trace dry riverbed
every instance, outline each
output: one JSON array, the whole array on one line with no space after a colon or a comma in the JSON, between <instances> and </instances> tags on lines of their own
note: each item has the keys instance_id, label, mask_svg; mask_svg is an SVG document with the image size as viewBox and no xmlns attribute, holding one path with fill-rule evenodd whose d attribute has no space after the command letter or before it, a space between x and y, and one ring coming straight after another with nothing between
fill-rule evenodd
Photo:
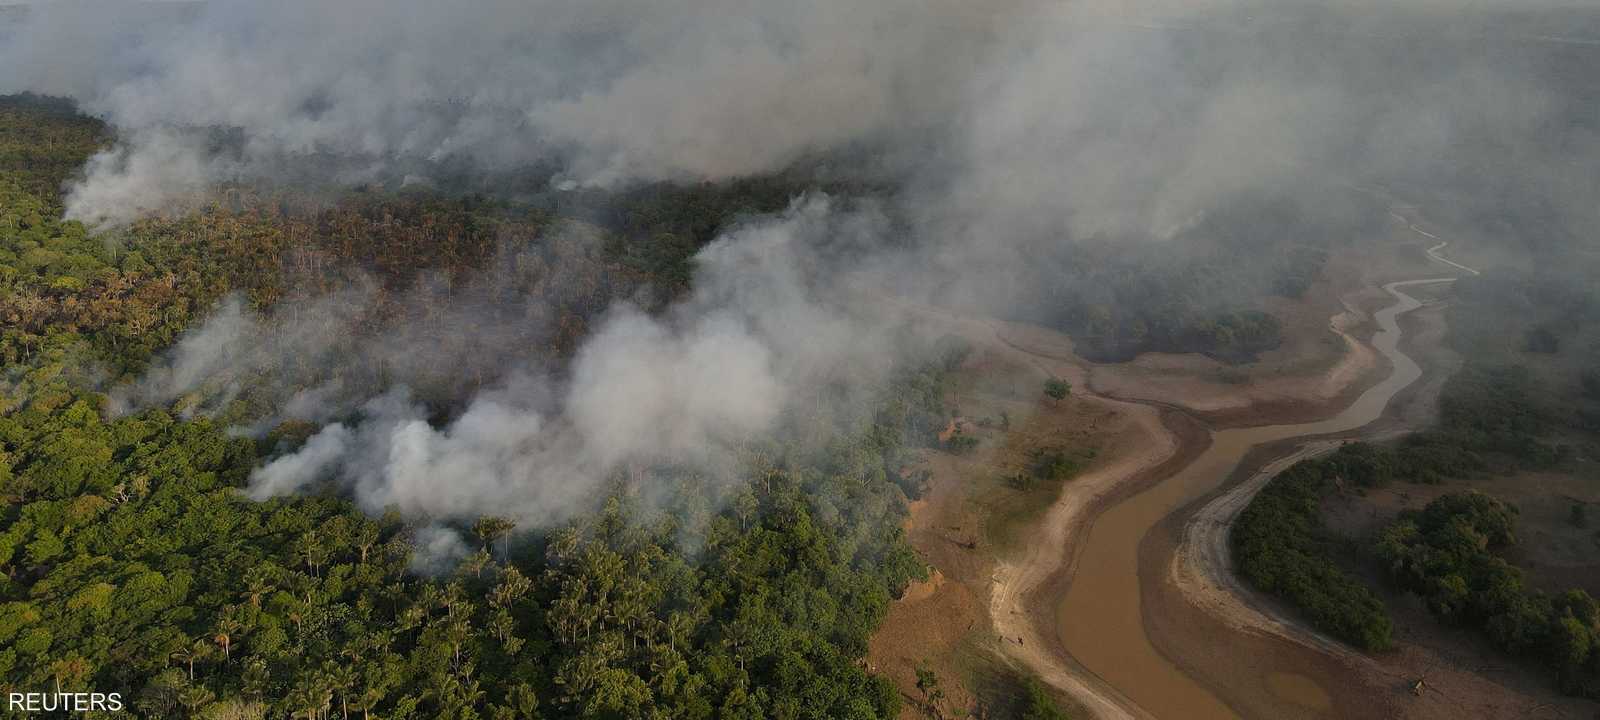
<instances>
[{"instance_id":1,"label":"dry riverbed","mask_svg":"<svg viewBox=\"0 0 1600 720\"><path fill-rule=\"evenodd\" d=\"M1155 357L1120 366L1092 365L1075 356L1070 339L1046 329L909 307L977 345L959 402L967 419L1004 412L1017 423L1008 430L982 429L980 451L964 458L929 452L930 491L913 509L908 535L936 572L894 605L868 656L874 667L897 681L909 702L904 717L919 717L916 667L934 669L949 700L941 710L993 711L1024 675L1035 675L1069 696L1081 712L1098 717L1506 717L1566 713L1547 693L1519 693L1505 683L1450 664L1437 651L1408 647L1375 661L1300 626L1292 613L1240 585L1227 569L1226 526L1267 477L1259 471L1284 467L1294 458L1336 447L1336 433L1388 433L1426 423L1450 359L1435 352L1444 327L1437 311L1426 308L1406 323L1405 355L1375 347L1375 333L1395 320L1373 315L1398 297L1375 287L1324 290L1294 311L1304 318L1318 302L1338 312L1322 316L1319 340L1302 320L1294 343L1246 371L1242 383L1193 356ZM1098 450L1094 463L1061 487L1020 493L1000 482L1031 449L1066 444ZM1044 378L1070 379L1078 391L1064 403L1045 401L1039 391ZM1424 674L1439 696L1418 698L1407 692L1409 682ZM1413 385L1418 369L1406 355L1422 357L1431 375ZM1408 286L1425 300L1440 294L1429 285ZM1426 275L1396 261L1387 265L1413 277ZM1112 539L1096 546L1095 531Z\"/></svg>"}]
</instances>

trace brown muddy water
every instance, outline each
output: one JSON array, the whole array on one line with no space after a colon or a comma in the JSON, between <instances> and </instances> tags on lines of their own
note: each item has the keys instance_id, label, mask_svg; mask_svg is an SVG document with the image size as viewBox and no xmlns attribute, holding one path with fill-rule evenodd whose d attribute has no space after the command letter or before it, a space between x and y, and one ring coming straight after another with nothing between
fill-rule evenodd
<instances>
[{"instance_id":1,"label":"brown muddy water","mask_svg":"<svg viewBox=\"0 0 1600 720\"><path fill-rule=\"evenodd\" d=\"M1239 716L1214 695L1160 655L1152 645L1142 622L1137 550L1143 537L1163 518L1218 487L1230 475L1253 446L1303 436L1313 436L1355 430L1376 420L1396 393L1421 377L1419 365L1396 349L1401 335L1397 317L1421 305L1399 288L1451 281L1441 278L1397 282L1384 286L1397 302L1373 315L1380 328L1372 340L1373 347L1392 362L1393 372L1337 415L1318 422L1231 429L1212 432L1212 445L1191 464L1151 488L1117 504L1096 519L1086 537L1071 585L1057 611L1062 643L1077 660L1155 717L1191 720L1230 719ZM1312 708L1326 703L1327 693L1315 681L1286 667L1256 679L1262 691L1280 696L1288 692Z\"/></svg>"}]
</instances>

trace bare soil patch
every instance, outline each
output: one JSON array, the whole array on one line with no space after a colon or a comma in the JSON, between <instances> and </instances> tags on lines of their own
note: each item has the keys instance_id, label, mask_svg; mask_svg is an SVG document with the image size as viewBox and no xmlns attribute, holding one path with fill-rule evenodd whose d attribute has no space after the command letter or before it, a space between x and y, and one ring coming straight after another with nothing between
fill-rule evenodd
<instances>
[{"instance_id":1,"label":"bare soil patch","mask_svg":"<svg viewBox=\"0 0 1600 720\"><path fill-rule=\"evenodd\" d=\"M954 400L963 420L947 425L946 432L979 438L978 448L963 456L928 449L908 471L931 473L924 496L911 504L906 535L931 568L929 581L913 584L892 608L869 645L868 660L874 670L894 680L906 701L903 718L924 717L915 675L919 666L933 670L947 698L943 710L973 712L1007 702L1021 675L996 652L1000 645L989 615L989 592L997 560L1028 541L1061 488L1061 483L1042 483L1023 490L1006 481L1013 474L1029 472L1034 450L1095 449L1095 465L1109 460L1129 444L1129 421L1095 401L1071 396L1059 402L1043 397L1042 383L1053 371L1028 363L997 342L990 327L987 347L981 346L962 370ZM968 339L983 340L981 329Z\"/></svg>"}]
</instances>

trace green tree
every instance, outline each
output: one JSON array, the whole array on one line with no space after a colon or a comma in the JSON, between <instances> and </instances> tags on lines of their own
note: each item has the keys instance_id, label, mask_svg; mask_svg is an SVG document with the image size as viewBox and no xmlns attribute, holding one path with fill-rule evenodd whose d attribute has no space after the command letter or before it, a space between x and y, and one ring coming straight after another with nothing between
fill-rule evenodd
<instances>
[{"instance_id":1,"label":"green tree","mask_svg":"<svg viewBox=\"0 0 1600 720\"><path fill-rule=\"evenodd\" d=\"M478 538L484 548L489 549L495 543L507 539L516 526L515 522L506 518L494 516L482 516L473 523L472 531ZM501 554L504 561L507 549L502 542Z\"/></svg>"},{"instance_id":2,"label":"green tree","mask_svg":"<svg viewBox=\"0 0 1600 720\"><path fill-rule=\"evenodd\" d=\"M1029 676L1023 683L1023 699L1020 720L1067 720L1068 716L1059 706L1049 690L1037 678Z\"/></svg>"}]
</instances>

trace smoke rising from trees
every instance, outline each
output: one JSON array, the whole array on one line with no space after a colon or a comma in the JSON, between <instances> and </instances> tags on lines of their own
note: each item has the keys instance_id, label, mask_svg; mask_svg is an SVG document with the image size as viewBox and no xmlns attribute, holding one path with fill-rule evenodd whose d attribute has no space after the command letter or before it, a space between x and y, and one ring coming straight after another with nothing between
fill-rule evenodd
<instances>
[{"instance_id":1,"label":"smoke rising from trees","mask_svg":"<svg viewBox=\"0 0 1600 720\"><path fill-rule=\"evenodd\" d=\"M618 187L646 180L714 181L778 171L806 157L891 176L899 189L881 211L817 197L800 198L786 214L745 224L699 252L693 294L657 316L615 307L564 371L519 366L516 342L497 343L483 356L513 372L442 427L403 387L375 397L302 396L285 412L329 424L304 446L257 471L252 491L263 498L337 476L372 510L391 504L445 518L501 511L535 523L557 520L620 464L661 460L703 462L764 431L811 385L843 376L867 383L893 359L891 319L866 315L848 300L875 292L986 312L1024 315L1072 260L1062 250L1080 243L1170 243L1177 263L1196 235L1239 230L1207 223L1237 203L1266 195L1312 206L1330 188L1375 181L1486 201L1514 184L1554 197L1548 233L1573 238L1594 219L1596 128L1577 111L1597 94L1590 79L1554 71L1559 53L1584 51L1585 26L1558 5L1415 2L1396 8L1359 3L1126 5L880 1L783 3L758 0L426 3L419 0L274 3L218 0L194 7L100 2L35 6L2 29L0 90L66 94L116 126L120 142L91 161L67 198L70 216L113 225L223 182L267 180L316 168L329 184L388 183L466 168L489 183L532 165L553 168L548 185ZM234 306L181 342L167 362L122 395L134 404L171 399L241 362L239 338L268 333L267 347L314 353L322 341L279 322L269 331ZM402 338L370 351L372 357L431 351ZM538 334L532 319L516 332L482 334L519 339ZM470 328L471 304L453 314ZM324 329L338 335L340 311Z\"/></svg>"},{"instance_id":2,"label":"smoke rising from trees","mask_svg":"<svg viewBox=\"0 0 1600 720\"><path fill-rule=\"evenodd\" d=\"M331 476L351 487L364 507L376 513L389 506L442 519L468 518L487 513L509 515L531 524L554 523L577 511L611 473L628 464L663 463L726 469L737 446L770 431L794 397L822 384L845 382L866 390L899 358L892 321L844 305L853 274L830 253L882 235L882 218L868 207L842 208L824 196L805 196L780 216L753 221L731 231L698 253L693 293L655 317L624 304L610 310L577 352L569 368L559 375L528 364L515 342L484 347L500 355L486 361L512 369L504 381L474 396L459 416L440 428L428 422L434 411L411 395L402 366L395 367L398 386L351 408L352 399L337 382L297 394L285 402L277 419L340 420L324 426L300 448L263 466L252 478L251 494L259 499L294 491ZM238 375L318 352L348 333L363 299L348 293L321 299L292 314L317 321L295 326L279 311L275 321L262 320L233 300L184 337L139 383L117 392L123 406L165 402L217 382L220 374ZM424 345L380 338L353 351L316 359L336 381L375 360L404 352L435 352ZM470 294L461 306L439 310L470 326L474 307ZM224 402L240 390L226 381L216 392Z\"/></svg>"}]
</instances>

